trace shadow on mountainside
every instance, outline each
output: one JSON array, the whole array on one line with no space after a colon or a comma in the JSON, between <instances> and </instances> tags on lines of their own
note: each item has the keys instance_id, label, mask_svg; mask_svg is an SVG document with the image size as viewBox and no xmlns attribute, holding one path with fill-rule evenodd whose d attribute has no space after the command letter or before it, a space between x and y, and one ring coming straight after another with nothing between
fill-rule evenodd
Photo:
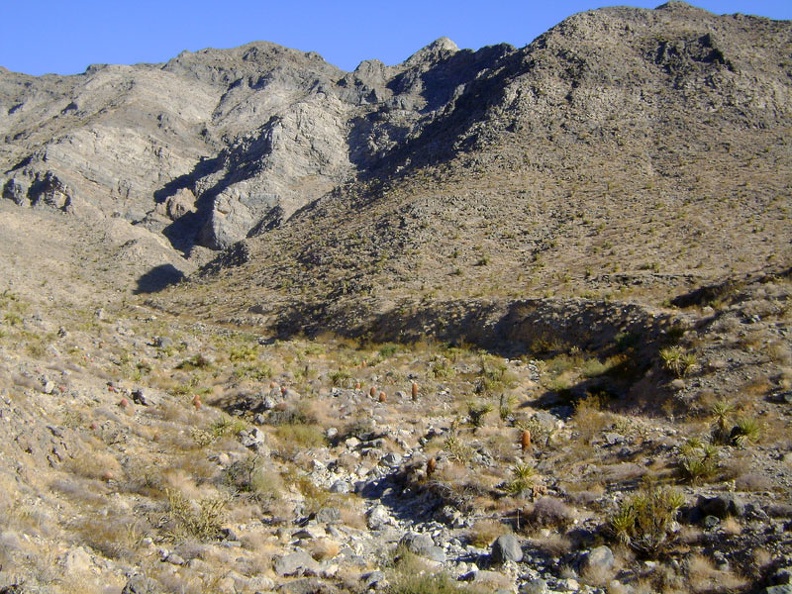
<instances>
[{"instance_id":1,"label":"shadow on mountainside","mask_svg":"<svg viewBox=\"0 0 792 594\"><path fill-rule=\"evenodd\" d=\"M133 292L137 295L144 294L157 293L172 285L179 284L185 277L184 273L171 264L165 264L153 268L138 279L137 286Z\"/></svg>"}]
</instances>

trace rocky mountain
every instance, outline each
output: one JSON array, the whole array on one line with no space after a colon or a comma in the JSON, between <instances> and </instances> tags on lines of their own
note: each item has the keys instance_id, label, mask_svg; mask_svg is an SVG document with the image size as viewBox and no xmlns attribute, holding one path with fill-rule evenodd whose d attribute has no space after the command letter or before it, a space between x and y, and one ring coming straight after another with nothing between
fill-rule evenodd
<instances>
[{"instance_id":1,"label":"rocky mountain","mask_svg":"<svg viewBox=\"0 0 792 594\"><path fill-rule=\"evenodd\" d=\"M610 8L573 15L523 48L501 45L467 51L442 38L395 66L372 60L344 73L319 57L261 42L229 50L187 51L165 64L93 65L80 75L32 77L0 69L0 425L0 592L380 592L781 593L792 589L792 408L792 148L792 23L742 15L718 16L678 1L654 9Z\"/></svg>"}]
</instances>

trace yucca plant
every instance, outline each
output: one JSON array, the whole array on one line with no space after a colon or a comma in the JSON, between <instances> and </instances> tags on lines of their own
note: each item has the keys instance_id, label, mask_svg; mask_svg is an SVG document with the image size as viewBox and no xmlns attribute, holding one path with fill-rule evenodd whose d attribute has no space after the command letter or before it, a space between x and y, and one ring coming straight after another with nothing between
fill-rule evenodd
<instances>
[{"instance_id":1,"label":"yucca plant","mask_svg":"<svg viewBox=\"0 0 792 594\"><path fill-rule=\"evenodd\" d=\"M611 535L618 542L629 546L637 551L655 558L666 547L671 528L679 509L685 502L683 493L679 489L664 487L642 489L623 503L610 519L608 524Z\"/></svg>"},{"instance_id":2,"label":"yucca plant","mask_svg":"<svg viewBox=\"0 0 792 594\"><path fill-rule=\"evenodd\" d=\"M695 367L697 360L695 354L691 353L686 353L682 347L678 346L666 347L660 351L660 356L663 362L663 367L672 373L677 377L681 378L685 376Z\"/></svg>"},{"instance_id":3,"label":"yucca plant","mask_svg":"<svg viewBox=\"0 0 792 594\"><path fill-rule=\"evenodd\" d=\"M755 417L741 417L737 419L736 425L732 430L730 437L734 444L742 447L749 443L755 443L758 439L761 433L762 428L760 422Z\"/></svg>"},{"instance_id":4,"label":"yucca plant","mask_svg":"<svg viewBox=\"0 0 792 594\"><path fill-rule=\"evenodd\" d=\"M735 406L725 400L721 400L712 405L711 412L714 418L712 432L714 440L720 443L729 443L731 439L730 419L735 410Z\"/></svg>"}]
</instances>

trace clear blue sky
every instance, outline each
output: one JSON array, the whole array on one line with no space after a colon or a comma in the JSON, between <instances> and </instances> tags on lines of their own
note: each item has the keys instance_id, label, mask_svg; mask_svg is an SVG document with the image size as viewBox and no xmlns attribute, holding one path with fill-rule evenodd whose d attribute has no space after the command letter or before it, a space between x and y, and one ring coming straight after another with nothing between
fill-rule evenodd
<instances>
[{"instance_id":1,"label":"clear blue sky","mask_svg":"<svg viewBox=\"0 0 792 594\"><path fill-rule=\"evenodd\" d=\"M388 64L397 64L438 37L450 37L459 47L475 49L504 41L520 48L571 14L597 7L622 4L652 9L665 1L539 0L442 1L424 0L111 0L6 0L2 12L3 27L0 33L0 65L16 72L38 75L45 73L71 74L83 72L91 63L133 64L143 62L164 62L185 50L196 51L207 47L230 48L261 39L304 51L316 51L329 62L350 71L362 60L376 58ZM692 4L719 14L743 13L787 20L792 19L792 0L693 0Z\"/></svg>"}]
</instances>

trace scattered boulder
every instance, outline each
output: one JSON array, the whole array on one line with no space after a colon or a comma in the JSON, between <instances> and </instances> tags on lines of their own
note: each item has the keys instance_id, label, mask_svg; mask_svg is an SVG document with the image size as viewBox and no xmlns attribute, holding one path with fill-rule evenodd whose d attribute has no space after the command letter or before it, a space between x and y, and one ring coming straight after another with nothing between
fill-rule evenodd
<instances>
[{"instance_id":1,"label":"scattered boulder","mask_svg":"<svg viewBox=\"0 0 792 594\"><path fill-rule=\"evenodd\" d=\"M726 494L720 494L714 497L709 498L704 496L699 497L697 507L703 516L714 516L720 519L724 519L729 516L742 517L745 512L745 507L734 494Z\"/></svg>"},{"instance_id":2,"label":"scattered boulder","mask_svg":"<svg viewBox=\"0 0 792 594\"><path fill-rule=\"evenodd\" d=\"M254 427L247 430L239 431L238 438L241 444L247 448L254 449L261 451L262 448L266 448L265 442L266 438L264 433L259 429Z\"/></svg>"},{"instance_id":3,"label":"scattered boulder","mask_svg":"<svg viewBox=\"0 0 792 594\"><path fill-rule=\"evenodd\" d=\"M274 570L277 575L282 577L293 576L314 576L319 574L320 570L320 564L313 559L306 551L298 551L279 557L274 564Z\"/></svg>"},{"instance_id":4,"label":"scattered boulder","mask_svg":"<svg viewBox=\"0 0 792 594\"><path fill-rule=\"evenodd\" d=\"M430 535L411 532L403 536L400 543L404 546L411 552L425 558L440 562L444 562L446 558L445 553L442 548L436 546Z\"/></svg>"},{"instance_id":5,"label":"scattered boulder","mask_svg":"<svg viewBox=\"0 0 792 594\"><path fill-rule=\"evenodd\" d=\"M160 588L156 581L150 579L143 575L131 575L122 590L121 594L157 594L160 590Z\"/></svg>"},{"instance_id":6,"label":"scattered boulder","mask_svg":"<svg viewBox=\"0 0 792 594\"><path fill-rule=\"evenodd\" d=\"M393 520L387 509L382 505L376 505L370 509L367 515L367 524L369 529L374 530L381 530L387 526L393 524Z\"/></svg>"},{"instance_id":7,"label":"scattered boulder","mask_svg":"<svg viewBox=\"0 0 792 594\"><path fill-rule=\"evenodd\" d=\"M520 562L523 558L523 554L520 542L517 536L512 533L508 533L498 537L492 545L491 550L491 558L493 563L500 564L507 561Z\"/></svg>"},{"instance_id":8,"label":"scattered boulder","mask_svg":"<svg viewBox=\"0 0 792 594\"><path fill-rule=\"evenodd\" d=\"M606 573L613 569L615 562L615 558L611 549L607 546L603 545L595 548L588 552L583 558L582 567L585 571L596 573L601 572Z\"/></svg>"}]
</instances>

